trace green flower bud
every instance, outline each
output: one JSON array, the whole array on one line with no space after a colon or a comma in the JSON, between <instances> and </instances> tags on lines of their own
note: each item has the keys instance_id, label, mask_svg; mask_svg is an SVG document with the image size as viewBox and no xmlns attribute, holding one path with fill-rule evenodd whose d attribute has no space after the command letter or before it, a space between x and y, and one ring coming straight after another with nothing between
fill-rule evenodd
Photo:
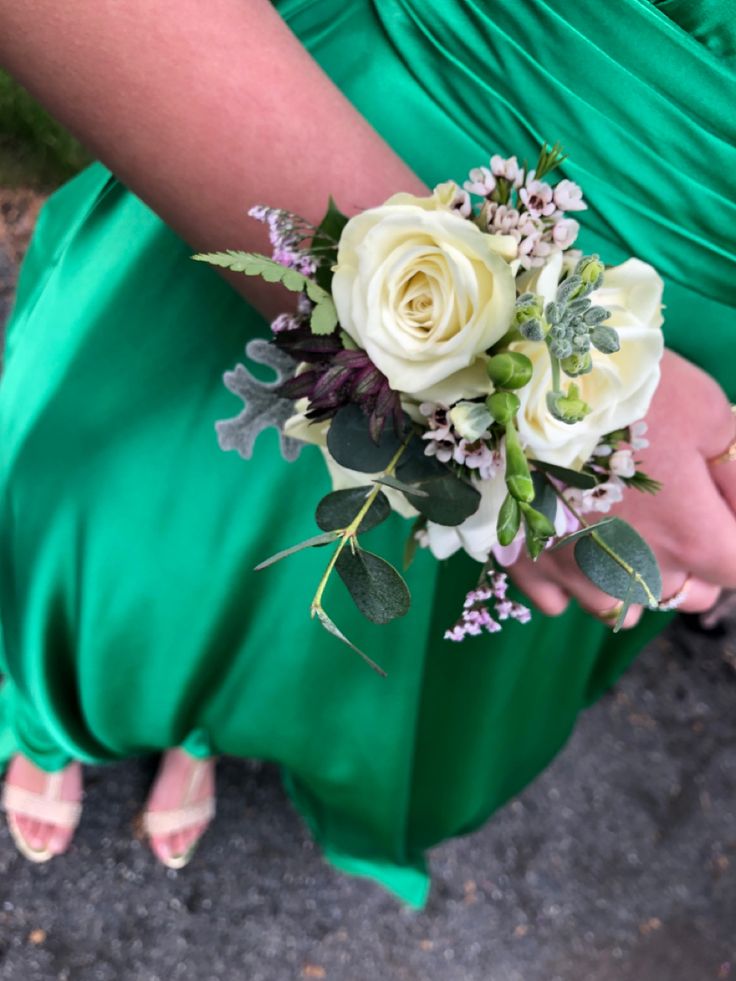
<instances>
[{"instance_id":1,"label":"green flower bud","mask_svg":"<svg viewBox=\"0 0 736 981\"><path fill-rule=\"evenodd\" d=\"M519 506L523 514L526 525L537 538L547 539L555 535L555 528L551 521L541 512L533 508L530 504L520 502Z\"/></svg>"},{"instance_id":2,"label":"green flower bud","mask_svg":"<svg viewBox=\"0 0 736 981\"><path fill-rule=\"evenodd\" d=\"M533 372L533 364L527 356L518 352L505 352L490 358L486 365L488 374L495 385L501 388L517 389L525 386L531 379Z\"/></svg>"},{"instance_id":3,"label":"green flower bud","mask_svg":"<svg viewBox=\"0 0 736 981\"><path fill-rule=\"evenodd\" d=\"M506 423L506 439L505 443L506 459L506 467L505 478L507 487L511 495L519 502L531 503L535 495L535 490L526 458L520 444L517 431L513 423Z\"/></svg>"},{"instance_id":4,"label":"green flower bud","mask_svg":"<svg viewBox=\"0 0 736 981\"><path fill-rule=\"evenodd\" d=\"M496 392L487 398L485 403L488 411L496 422L505 425L514 418L520 407L520 400L513 392Z\"/></svg>"},{"instance_id":5,"label":"green flower bud","mask_svg":"<svg viewBox=\"0 0 736 981\"><path fill-rule=\"evenodd\" d=\"M542 320L544 302L542 297L531 293L524 293L517 299L514 310L512 325L518 328L528 320Z\"/></svg>"},{"instance_id":6,"label":"green flower bud","mask_svg":"<svg viewBox=\"0 0 736 981\"><path fill-rule=\"evenodd\" d=\"M617 331L611 327L600 324L593 328L590 334L591 343L602 353L607 354L611 354L620 350L620 341Z\"/></svg>"},{"instance_id":7,"label":"green flower bud","mask_svg":"<svg viewBox=\"0 0 736 981\"><path fill-rule=\"evenodd\" d=\"M517 535L520 525L521 519L519 505L516 499L509 493L505 499L499 512L497 523L497 536L500 545L507 546L511 544Z\"/></svg>"},{"instance_id":8,"label":"green flower bud","mask_svg":"<svg viewBox=\"0 0 736 981\"><path fill-rule=\"evenodd\" d=\"M580 396L578 387L571 383L566 395L561 392L548 392L547 397L547 405L549 410L554 417L566 423L571 424L581 421L591 412L591 408Z\"/></svg>"},{"instance_id":9,"label":"green flower bud","mask_svg":"<svg viewBox=\"0 0 736 981\"><path fill-rule=\"evenodd\" d=\"M493 421L491 414L483 403L463 401L458 403L450 410L449 417L456 431L461 437L473 442L479 439L485 432L487 436L487 431Z\"/></svg>"},{"instance_id":10,"label":"green flower bud","mask_svg":"<svg viewBox=\"0 0 736 981\"><path fill-rule=\"evenodd\" d=\"M578 262L575 270L575 274L580 276L585 286L593 289L597 288L602 280L605 267L597 254L585 256Z\"/></svg>"},{"instance_id":11,"label":"green flower bud","mask_svg":"<svg viewBox=\"0 0 736 981\"><path fill-rule=\"evenodd\" d=\"M574 353L560 362L563 372L570 377L576 377L583 374L589 373L592 369L592 358L588 351Z\"/></svg>"}]
</instances>

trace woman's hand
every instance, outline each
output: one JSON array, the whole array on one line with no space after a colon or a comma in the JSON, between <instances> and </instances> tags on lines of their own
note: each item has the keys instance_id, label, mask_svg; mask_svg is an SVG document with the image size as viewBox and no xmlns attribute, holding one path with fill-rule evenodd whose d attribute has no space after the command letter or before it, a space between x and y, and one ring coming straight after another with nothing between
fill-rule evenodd
<instances>
[{"instance_id":1,"label":"woman's hand","mask_svg":"<svg viewBox=\"0 0 736 981\"><path fill-rule=\"evenodd\" d=\"M736 462L709 463L726 449L736 434L736 423L725 394L714 380L696 366L668 350L662 360L662 378L647 416L649 447L635 454L643 471L663 484L656 496L630 490L611 513L631 523L652 547L662 570L664 600L676 594L689 579L681 610L695 612L706 610L715 604L722 588L736 588ZM570 547L544 553L535 564L525 556L509 570L514 580L543 612L554 616L563 612L572 597L586 609L598 616L615 608L616 601L596 588L578 569ZM632 627L641 616L641 607L631 607L624 624Z\"/></svg>"}]
</instances>

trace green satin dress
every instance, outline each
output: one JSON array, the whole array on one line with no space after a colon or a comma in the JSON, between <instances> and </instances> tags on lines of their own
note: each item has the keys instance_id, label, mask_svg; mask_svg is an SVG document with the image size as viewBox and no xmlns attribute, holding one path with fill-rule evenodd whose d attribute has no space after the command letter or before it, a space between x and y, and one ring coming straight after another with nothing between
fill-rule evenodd
<instances>
[{"instance_id":1,"label":"green satin dress","mask_svg":"<svg viewBox=\"0 0 736 981\"><path fill-rule=\"evenodd\" d=\"M354 613L338 582L328 594L328 610L389 672L383 680L307 618L307 608L325 560L319 551L306 552L257 575L252 568L262 557L314 533L311 505L329 488L320 455L308 447L294 465L282 462L273 430L259 438L252 461L219 451L213 424L240 409L220 378L242 358L247 339L267 335L267 326L210 268L190 262L190 249L101 165L94 165L54 195L45 208L22 272L0 387L0 614L4 681L0 699L0 757L19 749L49 770L72 759L108 762L181 744L193 751L261 758L281 764L289 794L331 861L344 870L374 877L411 904L422 905L429 885L424 850L451 836L473 830L544 767L567 739L579 711L608 688L664 620L650 615L637 630L616 636L579 610L455 646L442 640L475 576L475 565L459 555L441 565L422 552L407 575L414 600L409 616L386 627L373 627ZM582 245L614 263L634 254L656 265L666 280L667 343L709 370L736 397L736 364L730 343L736 301L735 204L725 191L736 170L734 3L706 2L515 0L283 0L278 7L298 36L352 101L426 182L463 177L494 152L532 158L542 140L561 140L571 156L563 175L581 183L591 207L583 216ZM396 516L371 534L374 549L398 560L407 526Z\"/></svg>"}]
</instances>

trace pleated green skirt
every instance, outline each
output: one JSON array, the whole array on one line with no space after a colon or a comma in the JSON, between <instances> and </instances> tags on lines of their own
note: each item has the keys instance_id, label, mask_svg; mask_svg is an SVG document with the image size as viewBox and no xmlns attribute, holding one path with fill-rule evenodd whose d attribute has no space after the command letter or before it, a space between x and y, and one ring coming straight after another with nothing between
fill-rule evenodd
<instances>
[{"instance_id":1,"label":"pleated green skirt","mask_svg":"<svg viewBox=\"0 0 736 981\"><path fill-rule=\"evenodd\" d=\"M273 430L260 437L251 462L219 451L213 424L239 410L221 382L252 337L267 336L268 327L211 269L189 261L190 249L101 165L94 165L54 195L44 209L24 267L8 332L0 398L0 623L1 629L0 758L20 750L48 770L74 759L102 763L183 744L196 754L230 754L279 762L290 795L331 861L345 870L374 877L413 905L424 902L428 884L424 851L445 838L472 830L537 774L565 742L579 711L610 685L664 620L648 615L637 630L615 637L579 610L455 646L442 640L475 576L475 565L460 555L440 565L423 552L407 574L414 600L409 616L379 629L359 618L338 582L326 598L333 616L389 673L383 680L306 617L324 561L319 551L304 552L262 573L252 572L258 560L315 532L310 505L329 489L320 454L308 446L294 465L282 462ZM734 172L734 78L724 62L644 0L618 5L523 3L288 0L279 6L294 30L361 111L428 183L463 175L493 152L533 157L541 139L562 139L571 156L565 175L582 183L591 202L581 243L614 263L633 253L655 264L667 279L667 342L703 365L736 395L736 368L728 352L736 302L732 232L736 208L719 193L721 174ZM395 516L370 534L373 549L398 561L406 526ZM642 36L652 56L644 66L637 59ZM672 70L655 78L655 55Z\"/></svg>"}]
</instances>

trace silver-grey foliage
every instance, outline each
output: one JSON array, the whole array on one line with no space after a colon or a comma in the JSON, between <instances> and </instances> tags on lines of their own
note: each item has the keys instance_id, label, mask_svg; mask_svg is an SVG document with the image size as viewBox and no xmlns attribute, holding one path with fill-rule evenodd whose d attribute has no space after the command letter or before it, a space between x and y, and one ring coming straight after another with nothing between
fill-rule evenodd
<instances>
[{"instance_id":1,"label":"silver-grey foliage","mask_svg":"<svg viewBox=\"0 0 736 981\"><path fill-rule=\"evenodd\" d=\"M287 419L294 414L294 401L277 394L276 389L284 381L294 375L297 364L291 357L271 343L263 339L253 339L246 345L246 354L251 360L275 370L276 378L271 382L263 382L252 375L244 365L238 364L234 370L224 374L225 386L244 401L245 407L236 417L216 422L219 445L224 450L235 450L245 459L251 459L256 438L265 428L272 427L279 429L281 453L284 459L291 462L297 458L303 443L283 434L283 427Z\"/></svg>"}]
</instances>

